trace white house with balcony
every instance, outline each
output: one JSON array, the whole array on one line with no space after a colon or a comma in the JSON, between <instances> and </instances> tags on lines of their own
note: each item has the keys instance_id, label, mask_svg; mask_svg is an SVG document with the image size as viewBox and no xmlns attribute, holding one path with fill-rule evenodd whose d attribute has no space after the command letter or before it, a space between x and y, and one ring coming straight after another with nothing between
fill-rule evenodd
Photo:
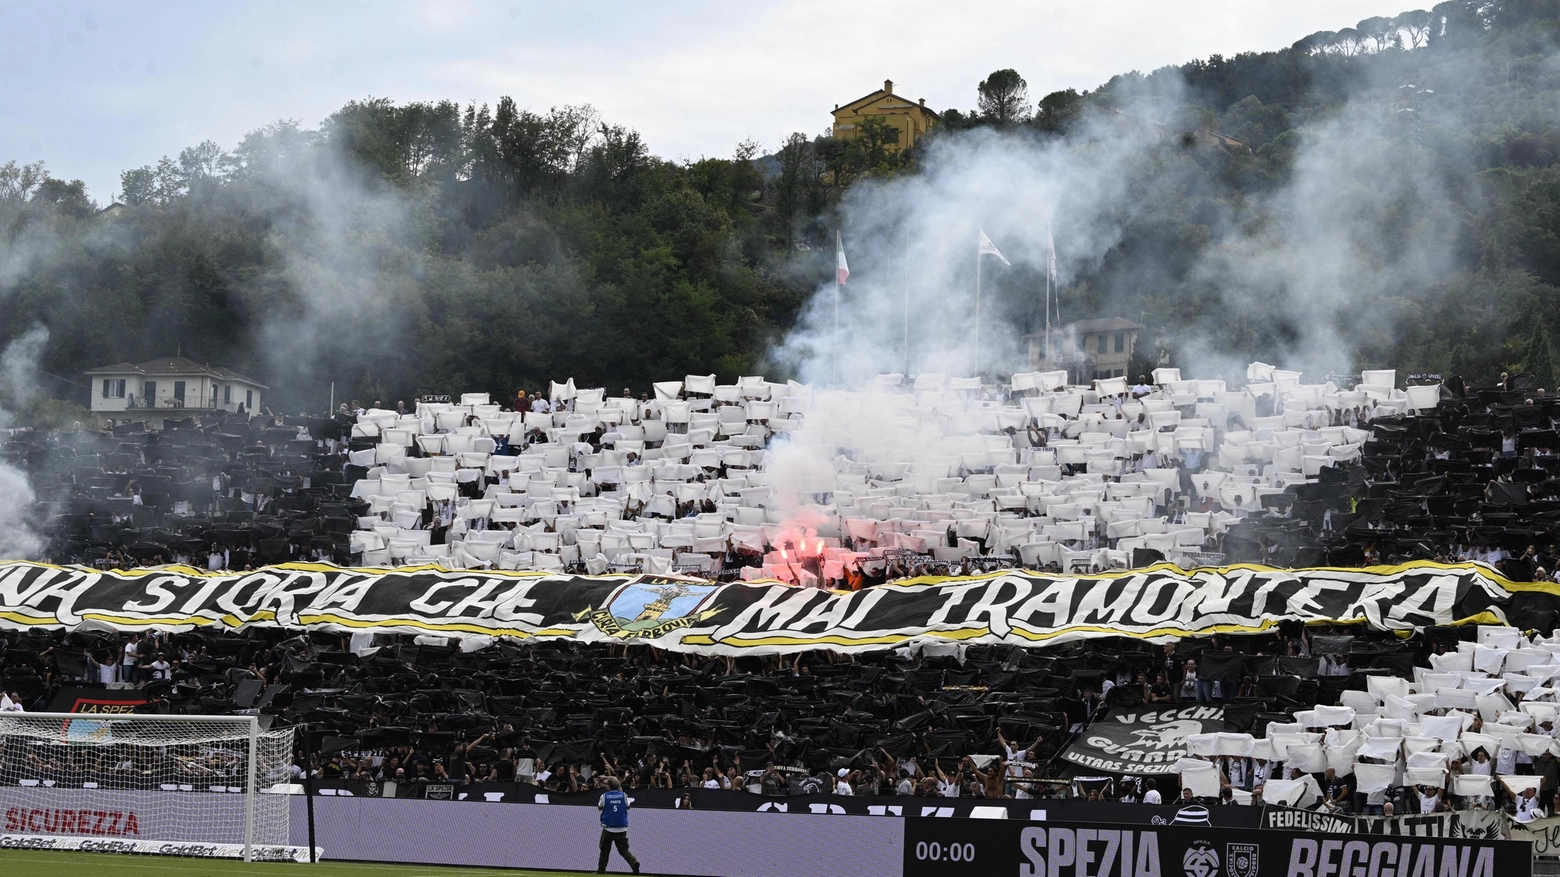
<instances>
[{"instance_id":1,"label":"white house with balcony","mask_svg":"<svg viewBox=\"0 0 1560 877\"><path fill-rule=\"evenodd\" d=\"M91 410L99 417L110 420L146 420L209 413L218 411L252 413L262 405L262 394L268 387L251 378L225 368L197 363L185 357L173 357L135 364L124 362L85 371L92 389Z\"/></svg>"}]
</instances>

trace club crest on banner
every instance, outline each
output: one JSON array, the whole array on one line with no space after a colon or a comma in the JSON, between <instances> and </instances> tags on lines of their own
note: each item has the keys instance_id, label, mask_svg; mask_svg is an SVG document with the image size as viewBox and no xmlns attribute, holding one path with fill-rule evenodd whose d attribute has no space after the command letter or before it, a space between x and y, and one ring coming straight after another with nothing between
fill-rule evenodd
<instances>
[{"instance_id":1,"label":"club crest on banner","mask_svg":"<svg viewBox=\"0 0 1560 877\"><path fill-rule=\"evenodd\" d=\"M1230 877L1256 877L1259 870L1259 848L1256 844L1230 843L1226 845L1226 865Z\"/></svg>"},{"instance_id":2,"label":"club crest on banner","mask_svg":"<svg viewBox=\"0 0 1560 877\"><path fill-rule=\"evenodd\" d=\"M1199 840L1191 843L1183 857L1183 870L1188 877L1218 877L1220 870L1220 860L1218 852L1212 844L1207 841Z\"/></svg>"},{"instance_id":3,"label":"club crest on banner","mask_svg":"<svg viewBox=\"0 0 1560 877\"><path fill-rule=\"evenodd\" d=\"M701 609L720 586L695 584L669 579L643 579L626 584L614 591L602 607L583 611L576 617L587 618L603 633L616 638L638 637L655 638L709 619L720 613L719 609Z\"/></svg>"}]
</instances>

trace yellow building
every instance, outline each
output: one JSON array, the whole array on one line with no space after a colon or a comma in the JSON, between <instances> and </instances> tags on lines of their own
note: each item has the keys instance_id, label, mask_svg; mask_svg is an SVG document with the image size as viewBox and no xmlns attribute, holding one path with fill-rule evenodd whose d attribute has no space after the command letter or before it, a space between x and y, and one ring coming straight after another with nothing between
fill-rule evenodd
<instances>
[{"instance_id":1,"label":"yellow building","mask_svg":"<svg viewBox=\"0 0 1560 877\"><path fill-rule=\"evenodd\" d=\"M890 148L895 151L912 147L940 122L938 114L926 107L924 98L914 103L893 93L892 80L885 80L883 88L844 105L837 105L833 112L834 122L831 135L837 139L847 139L856 137L864 117L879 116L898 132L898 144Z\"/></svg>"}]
</instances>

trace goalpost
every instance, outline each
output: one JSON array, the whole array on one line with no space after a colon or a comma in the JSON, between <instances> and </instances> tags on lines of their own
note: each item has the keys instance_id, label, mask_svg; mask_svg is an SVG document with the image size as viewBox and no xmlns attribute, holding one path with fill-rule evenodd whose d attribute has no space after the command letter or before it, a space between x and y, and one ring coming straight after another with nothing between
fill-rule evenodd
<instances>
[{"instance_id":1,"label":"goalpost","mask_svg":"<svg viewBox=\"0 0 1560 877\"><path fill-rule=\"evenodd\" d=\"M260 730L258 716L203 716L0 712L0 847L69 850L308 861L307 848L290 846L292 728Z\"/></svg>"}]
</instances>

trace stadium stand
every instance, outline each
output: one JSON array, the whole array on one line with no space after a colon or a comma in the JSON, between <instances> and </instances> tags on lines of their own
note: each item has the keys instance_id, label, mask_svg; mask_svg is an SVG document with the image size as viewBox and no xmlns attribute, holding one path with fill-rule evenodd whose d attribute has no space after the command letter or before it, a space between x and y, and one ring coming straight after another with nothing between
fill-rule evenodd
<instances>
[{"instance_id":1,"label":"stadium stand","mask_svg":"<svg viewBox=\"0 0 1560 877\"><path fill-rule=\"evenodd\" d=\"M1482 560L1517 582L1550 578L1559 564L1548 528L1560 511L1554 400L1515 379L1486 390L1380 372L1319 384L1257 362L1239 389L1158 369L1151 382L1110 379L1070 388L1059 373L1018 374L998 387L940 375L884 376L866 391L826 391L752 378L721 386L712 375L659 384L639 399L554 383L547 406L494 404L486 394L322 417L226 417L150 433L129 424L104 433L13 434L4 454L31 471L53 560L107 567L179 562L220 570L302 559L357 565L667 573L856 589L910 576L1015 567L1054 572L1130 568L1165 559L1188 567L1252 561L1291 567L1427 560ZM1065 756L1105 713L1161 704L1219 705L1223 730L1182 734L1188 756L1163 777L1208 803L1281 803L1346 811L1548 806L1557 784L1553 729L1560 639L1501 627L1427 628L1406 637L1362 627L1286 624L1273 633L1150 645L1131 638L1036 649L932 644L854 655L719 659L632 646L497 643L469 652L457 641L253 630L137 638L97 632L6 631L0 678L14 704L38 710L81 686L131 683L156 709L192 712L254 711L308 728L297 769L323 778L405 782L529 782L569 792L617 775L632 788L720 787L938 796L1095 796L1142 801L1144 786L1115 776L1102 787Z\"/></svg>"},{"instance_id":2,"label":"stadium stand","mask_svg":"<svg viewBox=\"0 0 1560 877\"><path fill-rule=\"evenodd\" d=\"M1366 372L1354 388L1299 383L1299 375L1256 363L1241 389L1157 369L1153 384L1104 379L1087 388L1063 386L1061 373L1018 374L1000 387L937 375L883 376L869 391L827 391L751 378L720 386L711 375L655 385L656 398L607 398L604 391L554 383L548 412L507 410L482 394L419 404L410 412L374 410L323 417L226 417L149 433L133 422L103 433L13 434L3 453L28 467L42 497L37 523L52 538L49 559L107 568L177 562L213 569L241 569L296 559L371 566L431 563L453 568L676 572L720 580L774 578L798 584L849 587L915 574L968 572L1011 566L1062 572L1132 567L1160 558L1185 565L1255 560L1281 566L1354 565L1415 559L1478 559L1525 581L1555 572L1553 544L1543 533L1556 514L1554 399L1529 391L1422 384L1397 389L1392 372Z\"/></svg>"}]
</instances>

